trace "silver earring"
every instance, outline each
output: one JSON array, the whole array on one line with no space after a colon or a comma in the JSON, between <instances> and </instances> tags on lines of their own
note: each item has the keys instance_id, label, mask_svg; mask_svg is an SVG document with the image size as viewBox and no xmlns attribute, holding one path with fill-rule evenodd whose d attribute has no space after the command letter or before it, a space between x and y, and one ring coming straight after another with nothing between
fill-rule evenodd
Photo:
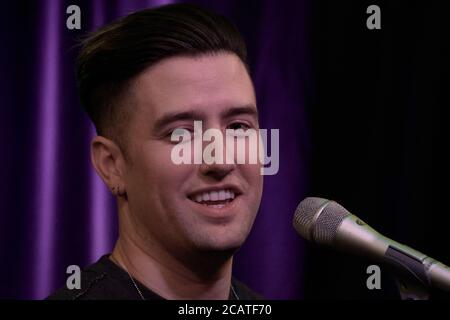
<instances>
[{"instance_id":1,"label":"silver earring","mask_svg":"<svg viewBox=\"0 0 450 320\"><path fill-rule=\"evenodd\" d=\"M117 190L117 195L120 196L124 196L126 193L125 188L122 188L118 187Z\"/></svg>"}]
</instances>

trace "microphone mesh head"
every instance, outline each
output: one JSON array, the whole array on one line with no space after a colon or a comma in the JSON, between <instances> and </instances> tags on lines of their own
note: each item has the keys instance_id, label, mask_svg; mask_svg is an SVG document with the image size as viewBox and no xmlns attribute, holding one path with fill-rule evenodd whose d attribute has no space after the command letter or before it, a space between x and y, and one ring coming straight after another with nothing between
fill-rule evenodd
<instances>
[{"instance_id":1,"label":"microphone mesh head","mask_svg":"<svg viewBox=\"0 0 450 320\"><path fill-rule=\"evenodd\" d=\"M299 203L299 204L295 212L293 220L293 225L297 232L303 237L310 241L314 239L310 238L312 231L314 220L314 216L319 209L327 202L330 200L320 198L312 197L308 197Z\"/></svg>"},{"instance_id":2,"label":"microphone mesh head","mask_svg":"<svg viewBox=\"0 0 450 320\"><path fill-rule=\"evenodd\" d=\"M342 222L350 213L343 207L336 202L320 198L309 197L300 202L295 213L293 221L294 227L300 235L311 241L322 244L331 244L335 238L339 227Z\"/></svg>"}]
</instances>

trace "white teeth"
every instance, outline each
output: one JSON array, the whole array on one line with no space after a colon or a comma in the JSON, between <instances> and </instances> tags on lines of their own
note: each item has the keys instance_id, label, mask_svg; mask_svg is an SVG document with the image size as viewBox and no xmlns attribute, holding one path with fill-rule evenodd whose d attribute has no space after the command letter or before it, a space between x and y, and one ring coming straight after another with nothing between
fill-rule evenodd
<instances>
[{"instance_id":1,"label":"white teeth","mask_svg":"<svg viewBox=\"0 0 450 320\"><path fill-rule=\"evenodd\" d=\"M215 201L219 200L219 193L216 191L212 191L210 194L210 199L211 201Z\"/></svg>"},{"instance_id":2,"label":"white teeth","mask_svg":"<svg viewBox=\"0 0 450 320\"><path fill-rule=\"evenodd\" d=\"M209 201L219 201L232 200L236 197L235 196L234 192L231 190L227 190L223 189L223 190L204 192L200 194L194 195L193 200L200 203L200 202Z\"/></svg>"}]
</instances>

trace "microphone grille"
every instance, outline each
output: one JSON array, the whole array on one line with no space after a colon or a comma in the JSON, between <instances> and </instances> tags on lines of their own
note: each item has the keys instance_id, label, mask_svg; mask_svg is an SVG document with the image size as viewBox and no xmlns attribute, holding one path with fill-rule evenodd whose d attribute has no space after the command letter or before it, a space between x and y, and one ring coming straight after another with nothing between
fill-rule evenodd
<instances>
[{"instance_id":1,"label":"microphone grille","mask_svg":"<svg viewBox=\"0 0 450 320\"><path fill-rule=\"evenodd\" d=\"M325 244L329 244L333 243L340 225L344 219L346 217L351 214L347 210L336 202L325 199L312 197L309 197L301 201L295 212L293 224L299 234L309 240L318 243Z\"/></svg>"},{"instance_id":2,"label":"microphone grille","mask_svg":"<svg viewBox=\"0 0 450 320\"><path fill-rule=\"evenodd\" d=\"M299 203L299 204L295 212L293 221L293 225L296 230L300 235L308 240L312 240L310 237L314 222L314 217L316 213L325 203L329 202L329 200L321 198L312 197L308 197Z\"/></svg>"}]
</instances>

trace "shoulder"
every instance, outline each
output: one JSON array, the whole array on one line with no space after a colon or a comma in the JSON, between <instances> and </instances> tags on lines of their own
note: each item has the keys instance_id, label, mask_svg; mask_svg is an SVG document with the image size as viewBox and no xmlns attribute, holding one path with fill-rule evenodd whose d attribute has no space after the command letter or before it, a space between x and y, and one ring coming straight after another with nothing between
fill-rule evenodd
<instances>
[{"instance_id":1,"label":"shoulder","mask_svg":"<svg viewBox=\"0 0 450 320\"><path fill-rule=\"evenodd\" d=\"M65 286L61 287L48 297L45 299L50 300L106 300L127 299L129 289L123 283L120 278L120 274L113 270L109 270L112 268L107 260L109 260L108 256L103 256L100 260L86 268L81 273L80 289L70 289Z\"/></svg>"}]
</instances>

